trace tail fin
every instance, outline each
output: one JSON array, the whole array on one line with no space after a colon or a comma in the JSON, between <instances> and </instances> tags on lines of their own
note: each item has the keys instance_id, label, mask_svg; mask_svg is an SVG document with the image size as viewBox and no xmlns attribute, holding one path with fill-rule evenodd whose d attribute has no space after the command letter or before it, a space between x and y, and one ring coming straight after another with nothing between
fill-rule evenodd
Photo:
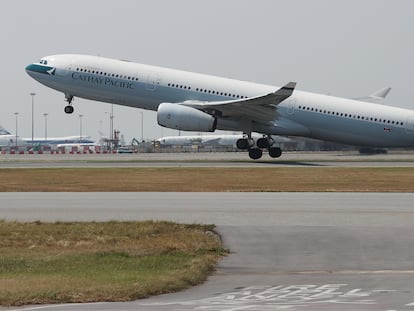
<instances>
[{"instance_id":1,"label":"tail fin","mask_svg":"<svg viewBox=\"0 0 414 311\"><path fill-rule=\"evenodd\" d=\"M4 127L0 125L0 135L11 135L11 133L4 128Z\"/></svg>"},{"instance_id":2,"label":"tail fin","mask_svg":"<svg viewBox=\"0 0 414 311\"><path fill-rule=\"evenodd\" d=\"M355 99L362 101L374 103L384 103L386 97L390 91L391 89L391 87L387 87L382 89L381 89L373 93L367 97L357 98Z\"/></svg>"}]
</instances>

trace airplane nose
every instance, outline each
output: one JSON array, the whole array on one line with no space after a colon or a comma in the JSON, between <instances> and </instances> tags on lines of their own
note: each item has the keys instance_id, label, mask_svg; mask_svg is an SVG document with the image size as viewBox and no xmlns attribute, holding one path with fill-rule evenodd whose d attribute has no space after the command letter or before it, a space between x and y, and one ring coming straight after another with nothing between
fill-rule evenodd
<instances>
[{"instance_id":1,"label":"airplane nose","mask_svg":"<svg viewBox=\"0 0 414 311\"><path fill-rule=\"evenodd\" d=\"M34 64L31 64L25 67L26 74L27 73L30 77L35 78L36 72L36 66L35 68Z\"/></svg>"}]
</instances>

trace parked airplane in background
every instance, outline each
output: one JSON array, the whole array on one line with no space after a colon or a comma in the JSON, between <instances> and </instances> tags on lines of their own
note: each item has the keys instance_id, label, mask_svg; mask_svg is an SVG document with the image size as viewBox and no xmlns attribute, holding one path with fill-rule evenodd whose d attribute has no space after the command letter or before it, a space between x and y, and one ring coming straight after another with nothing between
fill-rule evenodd
<instances>
[{"instance_id":1,"label":"parked airplane in background","mask_svg":"<svg viewBox=\"0 0 414 311\"><path fill-rule=\"evenodd\" d=\"M207 135L199 136L195 135L187 136L169 136L160 138L155 140L155 142L162 146L188 146L197 145L219 147L223 147L227 146L237 148L237 141L244 136L240 134L223 134L221 135ZM293 141L289 138L278 136L272 136L273 141L278 144L285 143ZM262 138L263 135L253 133L251 138L256 140Z\"/></svg>"},{"instance_id":2,"label":"parked airplane in background","mask_svg":"<svg viewBox=\"0 0 414 311\"><path fill-rule=\"evenodd\" d=\"M92 140L90 136L67 136L63 137L55 137L44 139L46 138L33 138L33 145L53 145L60 146L64 144L77 144L88 145L95 144L95 141ZM20 147L28 146L32 144L32 138L22 138L18 136L12 134L4 128L5 127L0 126L0 147L11 147L15 146ZM15 142L17 137L17 143Z\"/></svg>"},{"instance_id":3,"label":"parked airplane in background","mask_svg":"<svg viewBox=\"0 0 414 311\"><path fill-rule=\"evenodd\" d=\"M57 147L58 148L71 148L71 149L75 147L76 148L79 150L83 149L83 148L87 147L88 149L94 147L102 146L107 140L107 139L103 137L97 141L87 140L83 140L71 142L62 142L55 144Z\"/></svg>"},{"instance_id":4,"label":"parked airplane in background","mask_svg":"<svg viewBox=\"0 0 414 311\"><path fill-rule=\"evenodd\" d=\"M26 144L26 142L19 137L15 135L12 134L4 128L5 127L0 126L0 148L6 148L14 146L22 146Z\"/></svg>"},{"instance_id":5,"label":"parked airplane in background","mask_svg":"<svg viewBox=\"0 0 414 311\"><path fill-rule=\"evenodd\" d=\"M66 136L64 137L60 137L46 138L48 139L42 138L35 138L33 139L33 143L37 145L41 144L42 145L46 144L47 145L51 145L72 144L92 144L96 142L89 136ZM31 144L32 142L31 138L23 138L26 142Z\"/></svg>"},{"instance_id":6,"label":"parked airplane in background","mask_svg":"<svg viewBox=\"0 0 414 311\"><path fill-rule=\"evenodd\" d=\"M401 147L414 146L414 111L411 110L381 105L390 88L381 90L366 98L355 100L294 90L297 84L291 81L281 88L277 87L164 68L93 56L68 54L43 57L40 61L27 66L26 71L32 78L47 86L64 93L68 104L65 108L66 113L73 113L72 99L77 96L88 99L157 111L157 121L162 126L178 130L204 132L213 132L217 129L243 132L246 136L236 142L239 149L248 149L251 159L259 159L262 155L262 149L267 148L271 157L280 157L281 150L274 142L270 135L302 136L360 146L387 147ZM252 136L252 131L267 135L255 141Z\"/></svg>"}]
</instances>

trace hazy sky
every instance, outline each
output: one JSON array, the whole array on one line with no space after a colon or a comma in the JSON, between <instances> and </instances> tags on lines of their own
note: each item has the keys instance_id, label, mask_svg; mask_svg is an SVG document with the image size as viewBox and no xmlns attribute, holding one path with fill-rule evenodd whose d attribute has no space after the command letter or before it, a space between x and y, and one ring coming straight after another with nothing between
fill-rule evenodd
<instances>
[{"instance_id":1,"label":"hazy sky","mask_svg":"<svg viewBox=\"0 0 414 311\"><path fill-rule=\"evenodd\" d=\"M76 98L74 102L75 112L72 116L62 112L65 104L63 95L36 82L24 72L25 66L47 55L62 53L77 53L98 55L251 81L279 86L296 80L298 89L347 97L361 97L386 86L394 87L386 103L390 105L414 109L414 1L348 0L314 0L266 1L220 0L198 1L194 0L136 1L72 0L68 1L44 0L3 0L0 15L2 70L0 77L1 93L0 124L15 133L15 112L19 112L19 136L31 137L31 92L35 92L35 136L44 136L44 113L48 113L48 136L75 135L79 133L79 114L83 114L83 133L98 138L100 128L108 136L110 105ZM114 124L125 136L128 142L134 137L141 138L141 110L114 105ZM175 131L163 129L156 124L156 113L144 111L144 138L155 138L165 135L176 135Z\"/></svg>"}]
</instances>

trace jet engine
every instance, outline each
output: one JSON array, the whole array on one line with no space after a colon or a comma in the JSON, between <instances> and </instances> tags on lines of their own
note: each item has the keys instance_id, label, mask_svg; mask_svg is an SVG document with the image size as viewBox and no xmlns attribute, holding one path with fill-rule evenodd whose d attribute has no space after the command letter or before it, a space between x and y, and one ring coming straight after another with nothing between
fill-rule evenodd
<instances>
[{"instance_id":1,"label":"jet engine","mask_svg":"<svg viewBox=\"0 0 414 311\"><path fill-rule=\"evenodd\" d=\"M159 125L169 128L173 129L186 131L209 132L214 132L216 128L217 122L216 118L208 114L196 109L178 104L168 103L162 103L158 106L157 115L157 120Z\"/></svg>"}]
</instances>

